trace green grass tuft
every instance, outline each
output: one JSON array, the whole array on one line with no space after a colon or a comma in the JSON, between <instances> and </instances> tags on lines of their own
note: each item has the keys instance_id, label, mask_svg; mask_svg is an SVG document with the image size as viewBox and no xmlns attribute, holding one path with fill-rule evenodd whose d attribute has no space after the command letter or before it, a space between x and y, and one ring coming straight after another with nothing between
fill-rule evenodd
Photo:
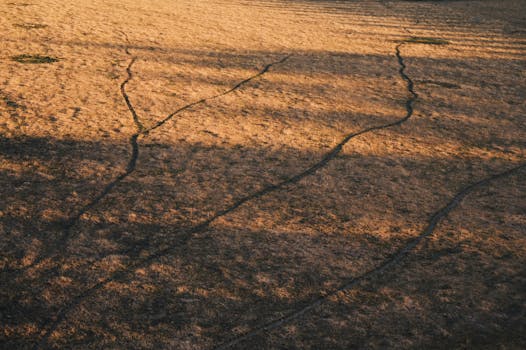
<instances>
[{"instance_id":1,"label":"green grass tuft","mask_svg":"<svg viewBox=\"0 0 526 350\"><path fill-rule=\"evenodd\" d=\"M59 60L60 59L47 56L35 55L21 54L23 55L19 55L11 57L12 60L20 63L27 64L42 64L53 63L59 61Z\"/></svg>"},{"instance_id":2,"label":"green grass tuft","mask_svg":"<svg viewBox=\"0 0 526 350\"><path fill-rule=\"evenodd\" d=\"M47 27L47 25L38 23L18 23L13 25L16 27L17 27L25 29L39 29Z\"/></svg>"},{"instance_id":3,"label":"green grass tuft","mask_svg":"<svg viewBox=\"0 0 526 350\"><path fill-rule=\"evenodd\" d=\"M427 37L413 37L402 40L402 42L411 43L423 44L434 45L445 45L449 44L449 41L442 39Z\"/></svg>"}]
</instances>

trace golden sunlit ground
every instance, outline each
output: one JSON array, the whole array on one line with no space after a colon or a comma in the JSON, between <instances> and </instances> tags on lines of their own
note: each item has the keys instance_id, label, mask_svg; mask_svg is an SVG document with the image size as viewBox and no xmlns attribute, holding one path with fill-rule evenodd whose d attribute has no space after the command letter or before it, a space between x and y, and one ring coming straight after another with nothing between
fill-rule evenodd
<instances>
[{"instance_id":1,"label":"golden sunlit ground","mask_svg":"<svg viewBox=\"0 0 526 350\"><path fill-rule=\"evenodd\" d=\"M526 0L480 1L134 0L22 0L0 2L0 348L5 349L469 349L525 349L526 341Z\"/></svg>"}]
</instances>

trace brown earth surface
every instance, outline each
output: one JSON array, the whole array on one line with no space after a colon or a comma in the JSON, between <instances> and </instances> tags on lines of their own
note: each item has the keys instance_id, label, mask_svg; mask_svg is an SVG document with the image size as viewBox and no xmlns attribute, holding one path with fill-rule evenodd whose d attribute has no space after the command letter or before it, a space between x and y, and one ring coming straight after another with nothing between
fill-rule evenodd
<instances>
[{"instance_id":1,"label":"brown earth surface","mask_svg":"<svg viewBox=\"0 0 526 350\"><path fill-rule=\"evenodd\" d=\"M451 348L526 349L526 1L277 1L206 0L23 0L0 2L0 348L5 349L413 349Z\"/></svg>"}]
</instances>

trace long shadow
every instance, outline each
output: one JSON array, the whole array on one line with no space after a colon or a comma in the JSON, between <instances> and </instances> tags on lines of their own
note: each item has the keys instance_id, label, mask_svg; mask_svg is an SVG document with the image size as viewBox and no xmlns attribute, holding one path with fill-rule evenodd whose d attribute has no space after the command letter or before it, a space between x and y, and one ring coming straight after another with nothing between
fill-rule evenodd
<instances>
[{"instance_id":1,"label":"long shadow","mask_svg":"<svg viewBox=\"0 0 526 350\"><path fill-rule=\"evenodd\" d=\"M413 89L413 82L405 73L405 64L397 47L397 55L400 66L400 76L406 81L408 89L411 95L406 102L406 114L402 119L377 126L369 127L360 131L351 133L347 135L331 150L322 157L321 160L314 165L276 184L267 185L261 189L257 190L251 194L231 203L226 209L220 209L204 220L182 230L175 241L170 242L166 248L162 248L156 251L148 252L149 254L136 262L132 263L129 268L136 268L140 266L147 265L161 257L172 252L174 243L180 245L184 243L191 237L197 233L203 231L213 222L219 218L225 216L246 203L264 196L270 193L284 188L291 184L297 183L302 179L313 174L325 166L331 161L341 152L343 145L353 138L372 131L388 128L401 124L411 117L413 110L413 105L416 95ZM118 272L112 277L94 285L77 296L69 306L65 308L66 312L60 312L61 315L66 315L68 308L72 307L95 291L101 288L110 282L115 280L119 280L128 276L128 271ZM53 328L57 326L63 316L59 316L55 321L54 325L50 328L47 334L51 334Z\"/></svg>"},{"instance_id":2,"label":"long shadow","mask_svg":"<svg viewBox=\"0 0 526 350\"><path fill-rule=\"evenodd\" d=\"M95 347L115 345L124 346L140 336L143 341L152 341L162 347L168 346L171 337L180 332L184 336L176 341L184 341L195 325L204 330L203 336L215 345L232 332L240 334L240 329L257 329L261 321L279 318L279 326L298 317L312 315L315 308L324 303L339 290L357 287L374 279L394 268L426 235L431 234L436 224L458 205L464 196L512 173L520 177L525 165L464 187L450 202L431 217L428 227L417 238L411 237L415 228L407 227L387 238L365 232L358 232L350 237L343 231L330 235L323 233L264 231L218 225L214 227L215 233L201 237L177 252L174 258L161 260L148 268L138 270L131 276L114 277L114 282L95 296L89 306L78 308L78 312L57 330L68 337L59 336L53 340L53 346L66 347L78 345ZM39 280L38 274L14 281L2 281L2 312L7 318L6 326L18 336L9 338L7 344L14 347L24 347L31 343L38 334L29 335L23 331L37 320L52 322L51 315L67 306L67 296L83 290L85 286L104 278L123 265L134 265L134 261L170 242L165 235L173 230L173 224L166 222L151 224L136 222L127 224L107 222L103 223L94 218L88 231L98 233L75 248L65 266L62 278L53 281ZM375 221L389 224L397 220L393 213L377 213ZM276 325L236 339L227 346L243 343ZM459 250L431 250L425 254L435 259ZM291 310L296 310L294 318L280 317ZM340 284L352 276L351 282ZM99 263L94 264L94 254ZM52 292L53 299L46 298ZM427 168L426 163L418 167ZM365 205L363 200L357 206Z\"/></svg>"}]
</instances>

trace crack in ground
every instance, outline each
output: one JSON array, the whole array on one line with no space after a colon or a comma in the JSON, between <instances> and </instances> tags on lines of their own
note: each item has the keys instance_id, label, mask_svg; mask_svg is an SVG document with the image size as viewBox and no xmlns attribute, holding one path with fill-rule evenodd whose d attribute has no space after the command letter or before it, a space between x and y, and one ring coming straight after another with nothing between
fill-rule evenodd
<instances>
[{"instance_id":1,"label":"crack in ground","mask_svg":"<svg viewBox=\"0 0 526 350\"><path fill-rule=\"evenodd\" d=\"M229 94L237 90L244 85L266 73L272 66L285 62L291 56L289 55L280 60L266 65L261 71L237 84L225 92L193 102L182 107L173 112L162 120L158 122L151 127L147 128L140 122L138 115L135 110L125 89L126 86L133 76L131 68L138 58L133 57L130 63L126 69L128 76L126 80L121 85L121 93L132 116L138 131L130 137L130 144L132 148L132 153L125 172L118 177L112 182L106 186L104 190L87 205L80 210L80 212L67 222L66 227L68 229L74 226L78 221L82 215L95 206L119 183L135 171L137 161L139 154L139 145L138 140L140 136L147 137L150 132L160 127L177 115L193 107ZM128 55L130 53L127 47L125 50Z\"/></svg>"},{"instance_id":2,"label":"crack in ground","mask_svg":"<svg viewBox=\"0 0 526 350\"><path fill-rule=\"evenodd\" d=\"M130 82L133 77L132 66L137 61L137 57L133 57L126 69L127 77L120 86L121 93L129 110L132 115L137 131L130 138L130 143L132 152L125 172L120 175L103 189L99 195L92 199L90 203L81 208L76 215L63 222L63 233L59 240L59 243L44 255L37 259L31 264L23 269L17 271L25 271L43 260L60 248L64 247L71 235L70 231L79 221L82 215L94 207L104 199L110 192L113 188L135 171L139 154L139 145L138 140L140 136L147 137L150 132L160 127L177 115L193 107L221 97L236 91L246 84L268 72L272 66L283 63L291 57L288 55L279 60L268 64L260 71L256 74L238 83L231 88L221 93L193 102L182 107L173 112L166 117L149 128L145 128L141 121L126 91L126 85ZM55 322L49 329L47 333L44 329L42 340L34 346L36 348L42 347L47 343L47 339L59 323ZM50 275L58 274L58 267L51 271ZM82 299L83 293L73 299L73 301ZM127 34L123 33L128 44L130 43ZM71 309L68 306L59 311L59 315L66 309ZM129 55L131 54L127 46L124 51Z\"/></svg>"},{"instance_id":3,"label":"crack in ground","mask_svg":"<svg viewBox=\"0 0 526 350\"><path fill-rule=\"evenodd\" d=\"M413 105L419 95L414 91L414 82L405 74L406 66L400 52L400 47L404 44L402 43L396 46L396 54L400 67L399 72L401 76L407 83L407 89L411 96L406 102L406 113L405 117L394 122L377 126L367 128L355 133L348 134L330 151L318 162L300 173L295 175L276 184L270 185L254 193L244 197L238 200L229 207L218 212L210 218L191 229L194 234L206 228L217 219L228 214L247 202L253 200L280 189L290 184L293 184L310 175L326 165L338 155L346 144L352 139L366 133L399 125L408 120L413 114Z\"/></svg>"},{"instance_id":4,"label":"crack in ground","mask_svg":"<svg viewBox=\"0 0 526 350\"><path fill-rule=\"evenodd\" d=\"M351 280L330 294L315 300L308 305L293 313L271 322L217 347L219 349L230 347L259 333L277 328L289 321L300 317L324 302L329 297L341 291L352 288L363 281L381 273L396 264L418 245L425 238L432 234L439 222L455 209L466 196L478 188L498 179L509 175L525 168L526 164L524 164L479 181L466 187L454 196L448 204L436 212L430 219L428 225L424 231L390 258L377 267ZM412 96L406 101L406 116L400 120L387 124L368 128L356 133L349 134L317 163L304 171L292 177L277 184L268 186L239 200L229 207L216 213L213 217L192 228L184 233L183 243L190 239L193 234L203 231L218 218L228 214L248 201L259 198L267 194L299 181L303 178L312 174L323 167L340 153L344 145L353 138L366 133L399 125L408 120L413 115L413 105L418 96L414 90L414 83L405 73L406 66L400 52L401 44L396 47L396 54L400 67L399 74L407 84L407 89ZM136 58L133 58L127 69L129 77L121 86L121 90L139 131L129 139L132 146L132 156L127 168L127 172L118 177L114 182L106 187L107 191L100 194L95 200L100 201L119 182L129 175L135 168L139 150L138 136L145 135L161 126L177 114L194 106L227 94L235 90L245 83L265 73L273 64L268 65L264 70L255 76L240 83L230 90L224 93L194 102L179 109L147 129L141 124L125 92L125 86L131 78L131 68ZM177 247L172 246L161 250L135 264L129 266L127 270L119 271L106 279L85 290L59 311L52 325L41 333L42 337L36 348L46 345L49 337L66 318L69 312L88 297L111 281L129 276L131 269L148 263L170 252ZM133 154L137 154L134 161ZM288 57L277 63L285 61ZM129 54L128 47L125 51ZM94 203L88 210L97 203Z\"/></svg>"},{"instance_id":5,"label":"crack in ground","mask_svg":"<svg viewBox=\"0 0 526 350\"><path fill-rule=\"evenodd\" d=\"M60 249L64 248L71 234L71 230L79 221L82 216L101 202L111 191L115 186L131 174L135 170L139 152L138 138L144 129L144 127L140 121L139 117L130 101L128 94L126 92L126 86L133 77L132 68L137 59L136 57L132 57L126 69L127 76L120 86L120 91L131 114L137 131L129 137L129 142L132 151L128 163L124 172L104 187L104 189L87 204L80 208L77 213L62 222L62 233L55 245L34 261L29 265L17 271L23 272L36 265ZM128 55L132 55L126 47L125 51Z\"/></svg>"},{"instance_id":6,"label":"crack in ground","mask_svg":"<svg viewBox=\"0 0 526 350\"><path fill-rule=\"evenodd\" d=\"M123 82L120 87L121 93L129 110L132 115L135 124L138 131L133 135L139 135L144 129L144 127L140 120L140 119L135 109L130 101L130 99L126 91L126 86L133 77L132 67L138 58L134 56L131 60L129 64L126 69L128 76ZM130 55L126 47L126 53Z\"/></svg>"},{"instance_id":7,"label":"crack in ground","mask_svg":"<svg viewBox=\"0 0 526 350\"><path fill-rule=\"evenodd\" d=\"M111 182L96 196L87 204L80 209L75 215L67 219L62 222L62 228L63 232L58 241L58 246L55 246L42 256L23 268L12 270L24 272L35 266L54 252L64 247L67 242L71 237L71 230L79 221L82 216L101 202L111 191L116 186L134 172L136 167L139 154L139 136L147 137L150 132L160 127L177 115L193 107L224 96L236 91L246 84L268 72L271 67L285 62L291 56L288 55L278 61L272 62L263 67L263 69L256 74L245 79L224 92L205 98L195 101L184 106L171 113L166 117L149 128L145 128L140 119L126 91L126 85L130 82L133 77L132 67L137 60L137 57L133 57L126 69L127 77L120 86L120 90L124 100L133 118L137 131L130 137L129 142L132 150L130 158L126 167L126 171L120 175ZM123 31L123 33L129 46L131 44L127 36ZM126 46L125 51L128 55L132 55Z\"/></svg>"},{"instance_id":8,"label":"crack in ground","mask_svg":"<svg viewBox=\"0 0 526 350\"><path fill-rule=\"evenodd\" d=\"M216 95L196 101L185 106L175 111L163 119L144 131L143 134L146 135L150 132L158 128L170 120L176 115L196 105L204 103L221 97L231 93L235 91L252 80L257 78L266 73L272 66L283 63L291 57L291 55L287 55L279 61L273 62L265 66L259 73L240 82L230 89L226 91Z\"/></svg>"},{"instance_id":9,"label":"crack in ground","mask_svg":"<svg viewBox=\"0 0 526 350\"><path fill-rule=\"evenodd\" d=\"M127 74L127 78L123 81L120 87L121 93L129 110L132 115L135 124L138 131L134 134L135 138L132 142L132 144L137 144L137 137L143 132L144 128L136 111L130 100L129 96L126 91L126 85L130 82L133 77L132 67L136 61L138 57L132 55L128 48L132 45L129 38L125 32L121 32L125 38L127 45L125 48L125 53L132 58L129 64L126 69ZM132 159L133 161L133 154Z\"/></svg>"},{"instance_id":10,"label":"crack in ground","mask_svg":"<svg viewBox=\"0 0 526 350\"><path fill-rule=\"evenodd\" d=\"M253 337L264 332L268 332L279 328L285 324L301 317L308 312L314 309L322 304L330 298L335 296L339 293L353 288L363 282L385 272L387 270L397 264L409 253L424 239L432 234L440 221L446 217L451 211L457 207L466 196L478 188L488 184L493 181L507 176L526 168L526 163L520 165L500 173L491 176L469 185L456 194L446 205L434 213L429 220L426 228L420 235L413 239L396 253L376 267L358 276L351 279L347 282L331 292L312 301L305 306L287 315L258 327L255 329L218 346L213 348L215 350L222 350L227 349Z\"/></svg>"},{"instance_id":11,"label":"crack in ground","mask_svg":"<svg viewBox=\"0 0 526 350\"><path fill-rule=\"evenodd\" d=\"M76 215L70 218L65 222L63 227L65 232L60 240L61 242L61 246L64 246L69 235L69 231L80 219L85 213L94 207L103 199L104 199L115 186L127 177L135 170L139 153L138 137L140 136L144 128L136 111L131 102L126 90L126 85L132 80L133 76L132 68L137 60L137 57L132 56L130 62L126 68L127 76L120 86L121 94L133 119L137 131L129 137L129 143L132 151L125 171L111 182L95 197L86 205L79 210ZM125 52L131 56L131 54L126 47Z\"/></svg>"},{"instance_id":12,"label":"crack in ground","mask_svg":"<svg viewBox=\"0 0 526 350\"><path fill-rule=\"evenodd\" d=\"M318 170L323 167L336 157L350 140L363 134L400 125L411 118L414 110L413 105L419 95L414 90L414 84L410 77L405 73L406 65L399 49L405 44L400 42L395 49L395 53L400 67L399 72L400 76L407 84L407 90L410 95L405 104L406 109L406 113L404 117L393 122L367 128L355 133L348 134L330 151L318 162L300 173L276 184L270 185L254 193L248 195L238 200L226 209L221 210L208 219L197 225L179 234L177 242L173 242L167 247L131 264L124 270L118 271L79 294L67 305L58 312L55 319L48 328L43 330L40 342L36 344L35 349L45 346L50 336L66 318L68 313L83 302L83 300L90 296L110 282L129 277L134 269L144 266L184 245L196 234L204 231L217 219L228 214L247 202L256 199L260 198L272 192L279 190L288 185L294 184L306 177L313 174ZM144 134L160 126L174 115L171 115L166 118L149 129L145 129ZM232 92L251 79L247 79L237 85L226 93ZM257 76L265 73L272 64L264 68ZM224 95L221 94L211 97L211 99ZM286 60L289 56L281 60ZM201 100L201 103L207 100Z\"/></svg>"}]
</instances>

